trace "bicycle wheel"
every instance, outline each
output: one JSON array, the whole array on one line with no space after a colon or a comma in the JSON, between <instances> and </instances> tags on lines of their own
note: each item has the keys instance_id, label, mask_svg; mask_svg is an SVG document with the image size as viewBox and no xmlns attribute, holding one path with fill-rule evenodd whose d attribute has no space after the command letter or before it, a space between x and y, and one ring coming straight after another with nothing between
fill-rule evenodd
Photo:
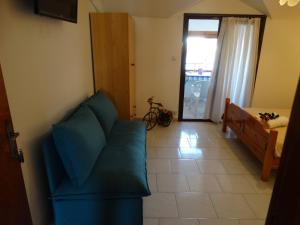
<instances>
[{"instance_id":1,"label":"bicycle wheel","mask_svg":"<svg viewBox=\"0 0 300 225\"><path fill-rule=\"evenodd\" d=\"M144 117L143 120L146 124L146 128L148 131L152 129L156 126L157 122L157 117L156 113L152 112L148 112Z\"/></svg>"}]
</instances>

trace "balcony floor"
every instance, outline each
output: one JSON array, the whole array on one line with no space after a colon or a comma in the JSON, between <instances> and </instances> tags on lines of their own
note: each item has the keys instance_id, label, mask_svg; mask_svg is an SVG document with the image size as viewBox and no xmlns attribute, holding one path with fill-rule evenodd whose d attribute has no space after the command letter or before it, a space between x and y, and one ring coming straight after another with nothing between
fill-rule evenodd
<instances>
[{"instance_id":1,"label":"balcony floor","mask_svg":"<svg viewBox=\"0 0 300 225\"><path fill-rule=\"evenodd\" d=\"M184 101L183 115L183 119L207 119L204 117L206 101L200 99L194 98L186 98Z\"/></svg>"}]
</instances>

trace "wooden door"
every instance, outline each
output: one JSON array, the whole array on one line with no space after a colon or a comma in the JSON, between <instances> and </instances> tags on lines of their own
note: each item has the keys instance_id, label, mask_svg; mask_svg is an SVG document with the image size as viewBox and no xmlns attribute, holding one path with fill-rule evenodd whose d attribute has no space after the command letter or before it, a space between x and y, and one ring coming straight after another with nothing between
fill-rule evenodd
<instances>
[{"instance_id":1,"label":"wooden door","mask_svg":"<svg viewBox=\"0 0 300 225\"><path fill-rule=\"evenodd\" d=\"M129 33L128 31L129 36L128 41L129 39L129 80L130 100L130 118L133 119L136 117L136 70L135 51L135 29L133 17L129 16L128 23Z\"/></svg>"},{"instance_id":2,"label":"wooden door","mask_svg":"<svg viewBox=\"0 0 300 225\"><path fill-rule=\"evenodd\" d=\"M300 81L297 90L291 115L282 157L280 166L278 172L277 177L270 206L266 224L269 225L300 225L300 169L299 165L300 155Z\"/></svg>"},{"instance_id":3,"label":"wooden door","mask_svg":"<svg viewBox=\"0 0 300 225\"><path fill-rule=\"evenodd\" d=\"M0 224L7 225L32 225L32 224L25 188L20 163L22 159L19 154L15 139L18 135L13 130L12 122L5 89L1 68L0 65Z\"/></svg>"},{"instance_id":4,"label":"wooden door","mask_svg":"<svg viewBox=\"0 0 300 225\"><path fill-rule=\"evenodd\" d=\"M91 13L90 16L92 43L94 74L95 89L100 90L107 94L114 102L117 108L121 119L130 119L129 78L129 42L128 13Z\"/></svg>"}]
</instances>

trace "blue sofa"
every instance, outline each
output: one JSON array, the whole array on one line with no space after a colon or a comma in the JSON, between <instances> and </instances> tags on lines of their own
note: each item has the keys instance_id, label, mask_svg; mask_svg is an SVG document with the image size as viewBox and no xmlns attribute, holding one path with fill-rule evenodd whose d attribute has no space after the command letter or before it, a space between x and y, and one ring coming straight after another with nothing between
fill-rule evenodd
<instances>
[{"instance_id":1,"label":"blue sofa","mask_svg":"<svg viewBox=\"0 0 300 225\"><path fill-rule=\"evenodd\" d=\"M106 96L99 92L81 104L69 118L53 126L53 130L43 145L43 154L49 183L50 195L54 211L55 225L143 225L143 206L142 197L150 195L147 179L146 162L146 130L143 122L135 121L120 121L114 106Z\"/></svg>"}]
</instances>

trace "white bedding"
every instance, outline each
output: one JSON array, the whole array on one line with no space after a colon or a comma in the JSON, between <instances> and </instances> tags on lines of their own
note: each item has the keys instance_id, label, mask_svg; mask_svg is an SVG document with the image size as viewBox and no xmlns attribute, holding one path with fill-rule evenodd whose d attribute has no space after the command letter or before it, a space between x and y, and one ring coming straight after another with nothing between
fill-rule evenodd
<instances>
[{"instance_id":1,"label":"white bedding","mask_svg":"<svg viewBox=\"0 0 300 225\"><path fill-rule=\"evenodd\" d=\"M266 113L264 112L270 113L275 112L281 116L284 116L288 118L290 117L291 109L278 109L260 108L244 108L245 111L252 115L256 118L259 113ZM281 157L283 147L285 139L287 128L288 127L282 127L278 128L272 129L278 131L278 135L276 144L275 155L277 157ZM271 129L265 129L269 131Z\"/></svg>"}]
</instances>

